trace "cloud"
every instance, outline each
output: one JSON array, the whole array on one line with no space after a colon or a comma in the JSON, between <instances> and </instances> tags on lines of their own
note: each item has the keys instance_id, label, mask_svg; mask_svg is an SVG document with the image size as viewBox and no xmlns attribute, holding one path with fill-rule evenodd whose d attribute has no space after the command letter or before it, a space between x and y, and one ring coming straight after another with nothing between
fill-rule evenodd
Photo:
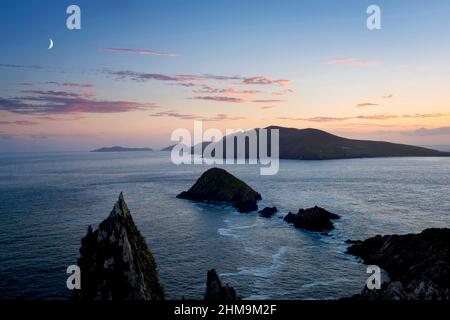
<instances>
[{"instance_id":1,"label":"cloud","mask_svg":"<svg viewBox=\"0 0 450 320\"><path fill-rule=\"evenodd\" d=\"M84 94L70 92L62 91L55 91L51 90L47 91L41 90L23 90L20 92L25 93L27 93L41 95L45 96L62 97L66 97L79 98L85 95L82 95Z\"/></svg>"},{"instance_id":2,"label":"cloud","mask_svg":"<svg viewBox=\"0 0 450 320\"><path fill-rule=\"evenodd\" d=\"M240 104L245 103L258 103L269 104L276 103L285 102L288 100L270 99L260 99L250 100L242 98L233 97L225 96L197 96L190 99L203 100L218 102L231 103L236 103Z\"/></svg>"},{"instance_id":3,"label":"cloud","mask_svg":"<svg viewBox=\"0 0 450 320\"><path fill-rule=\"evenodd\" d=\"M51 138L51 135L41 134L33 134L28 137L32 139L36 139L40 140L43 139L47 139Z\"/></svg>"},{"instance_id":4,"label":"cloud","mask_svg":"<svg viewBox=\"0 0 450 320\"><path fill-rule=\"evenodd\" d=\"M360 103L355 106L358 108L360 108L374 106L378 106L379 104L367 102L363 103Z\"/></svg>"},{"instance_id":5,"label":"cloud","mask_svg":"<svg viewBox=\"0 0 450 320\"><path fill-rule=\"evenodd\" d=\"M450 117L450 113L435 113L431 114L405 114L401 115L387 114L361 115L359 116L337 117L313 117L305 118L297 117L299 118L291 117L280 117L277 119L286 120L292 120L312 122L319 122L323 123L330 122L337 122L353 120L370 120L379 121L395 119L416 119L437 118L441 118Z\"/></svg>"},{"instance_id":6,"label":"cloud","mask_svg":"<svg viewBox=\"0 0 450 320\"><path fill-rule=\"evenodd\" d=\"M380 97L380 99L393 99L394 97L394 95L392 94L391 94L384 96Z\"/></svg>"},{"instance_id":7,"label":"cloud","mask_svg":"<svg viewBox=\"0 0 450 320\"><path fill-rule=\"evenodd\" d=\"M151 109L159 107L153 103L143 103L124 101L98 100L80 96L75 93L56 91L31 91L32 95L8 98L4 98L0 97L0 110L18 114L34 114L41 115L64 114L91 113L119 113Z\"/></svg>"},{"instance_id":8,"label":"cloud","mask_svg":"<svg viewBox=\"0 0 450 320\"><path fill-rule=\"evenodd\" d=\"M63 87L68 88L78 88L87 89L94 88L94 85L89 83L76 83L64 82L48 81L50 82L46 82L46 84L54 85Z\"/></svg>"},{"instance_id":9,"label":"cloud","mask_svg":"<svg viewBox=\"0 0 450 320\"><path fill-rule=\"evenodd\" d=\"M250 102L257 103L262 103L266 104L277 103L286 102L287 100L270 99L261 99L257 100L253 100Z\"/></svg>"},{"instance_id":10,"label":"cloud","mask_svg":"<svg viewBox=\"0 0 450 320\"><path fill-rule=\"evenodd\" d=\"M272 95L277 96L283 96L289 93L293 93L295 91L291 89L287 89L282 91L277 92L273 92Z\"/></svg>"},{"instance_id":11,"label":"cloud","mask_svg":"<svg viewBox=\"0 0 450 320\"><path fill-rule=\"evenodd\" d=\"M264 110L266 110L274 108L274 106L262 106L260 107L259 108L259 109Z\"/></svg>"},{"instance_id":12,"label":"cloud","mask_svg":"<svg viewBox=\"0 0 450 320\"><path fill-rule=\"evenodd\" d=\"M233 117L226 114L217 114L215 117L209 118L210 119L206 121L214 121L231 120L242 120L247 119L246 117L242 117L238 116Z\"/></svg>"},{"instance_id":13,"label":"cloud","mask_svg":"<svg viewBox=\"0 0 450 320\"><path fill-rule=\"evenodd\" d=\"M38 124L39 123L31 121L23 120L18 120L14 121L0 121L0 125L17 125L26 126L30 126Z\"/></svg>"},{"instance_id":14,"label":"cloud","mask_svg":"<svg viewBox=\"0 0 450 320\"><path fill-rule=\"evenodd\" d=\"M354 58L337 58L332 60L326 61L326 64L331 65L344 65L348 67L359 67L370 66L375 65L380 63L378 61L370 60L361 60Z\"/></svg>"},{"instance_id":15,"label":"cloud","mask_svg":"<svg viewBox=\"0 0 450 320\"><path fill-rule=\"evenodd\" d=\"M8 68L23 69L43 69L44 67L36 65L26 65L8 64L0 64L0 67Z\"/></svg>"},{"instance_id":16,"label":"cloud","mask_svg":"<svg viewBox=\"0 0 450 320\"><path fill-rule=\"evenodd\" d=\"M437 128L430 128L432 129L425 128L421 128L414 131L410 132L411 135L421 136L425 136L444 135L450 135L450 127L439 127Z\"/></svg>"},{"instance_id":17,"label":"cloud","mask_svg":"<svg viewBox=\"0 0 450 320\"><path fill-rule=\"evenodd\" d=\"M0 132L0 139L5 140L9 140L13 139L14 136L10 134Z\"/></svg>"},{"instance_id":18,"label":"cloud","mask_svg":"<svg viewBox=\"0 0 450 320\"><path fill-rule=\"evenodd\" d=\"M253 77L242 78L242 83L248 85L266 85L264 86L270 85L274 85L278 86L285 87L289 86L292 82L291 80L279 79L281 80L273 80L269 77L265 76L257 76Z\"/></svg>"},{"instance_id":19,"label":"cloud","mask_svg":"<svg viewBox=\"0 0 450 320\"><path fill-rule=\"evenodd\" d=\"M144 73L129 71L107 71L107 73L111 75L116 77L116 80L122 80L127 79L139 82L143 82L151 80L162 81L179 82L185 84L191 84L200 81L202 78L198 76L180 75L167 75L155 73Z\"/></svg>"},{"instance_id":20,"label":"cloud","mask_svg":"<svg viewBox=\"0 0 450 320\"><path fill-rule=\"evenodd\" d=\"M245 77L235 75L233 76L227 76L210 74L196 75L183 74L175 75L170 75L155 73L147 73L124 70L119 71L105 70L103 72L116 78L116 80L124 80L126 79L139 82L143 82L152 80L159 81L165 81L177 83L187 86L192 86L197 83L203 83L209 81L232 82L238 85L253 85L276 86L286 87L293 82L285 79L273 80L269 77L265 76Z\"/></svg>"},{"instance_id":21,"label":"cloud","mask_svg":"<svg viewBox=\"0 0 450 320\"><path fill-rule=\"evenodd\" d=\"M200 90L195 90L192 92L197 93L218 94L240 95L254 95L262 92L259 90L237 90L233 88L229 88L221 89L213 88L208 85L202 85Z\"/></svg>"},{"instance_id":22,"label":"cloud","mask_svg":"<svg viewBox=\"0 0 450 320\"><path fill-rule=\"evenodd\" d=\"M156 55L161 56L174 57L179 56L178 54L174 53L149 50L130 49L124 48L100 48L99 51L113 52L116 53L129 53L141 55Z\"/></svg>"},{"instance_id":23,"label":"cloud","mask_svg":"<svg viewBox=\"0 0 450 320\"><path fill-rule=\"evenodd\" d=\"M192 114L188 114L180 113L179 111L175 110L167 110L169 111L165 111L154 113L155 114L150 114L151 117L169 117L176 118L184 120L192 120L211 121L215 121L236 120L243 120L247 118L243 117L233 117L226 114L218 114L214 116L210 117L208 117Z\"/></svg>"},{"instance_id":24,"label":"cloud","mask_svg":"<svg viewBox=\"0 0 450 320\"><path fill-rule=\"evenodd\" d=\"M198 97L194 97L191 99L202 100L213 101L217 102L234 103L244 103L248 101L245 99L233 97L219 96L196 96Z\"/></svg>"}]
</instances>

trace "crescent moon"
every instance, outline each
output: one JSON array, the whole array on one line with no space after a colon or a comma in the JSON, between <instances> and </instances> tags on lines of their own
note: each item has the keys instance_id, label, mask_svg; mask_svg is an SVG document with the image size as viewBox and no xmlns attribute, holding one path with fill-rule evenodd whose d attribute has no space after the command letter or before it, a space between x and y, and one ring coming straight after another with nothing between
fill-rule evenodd
<instances>
[{"instance_id":1,"label":"crescent moon","mask_svg":"<svg viewBox=\"0 0 450 320\"><path fill-rule=\"evenodd\" d=\"M54 45L54 44L51 38L49 40L50 43L49 44L48 50L52 49Z\"/></svg>"}]
</instances>

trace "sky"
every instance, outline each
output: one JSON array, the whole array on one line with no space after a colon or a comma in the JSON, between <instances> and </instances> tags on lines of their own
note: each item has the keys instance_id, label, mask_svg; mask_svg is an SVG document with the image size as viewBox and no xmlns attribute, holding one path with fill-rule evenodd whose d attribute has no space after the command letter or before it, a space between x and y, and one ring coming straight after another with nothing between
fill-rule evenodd
<instances>
[{"instance_id":1,"label":"sky","mask_svg":"<svg viewBox=\"0 0 450 320\"><path fill-rule=\"evenodd\" d=\"M0 6L0 151L76 151L114 145L160 148L169 145L171 132L179 128L193 129L193 120L203 120L205 129L245 129L275 125L299 128L316 128L350 138L380 140L420 145L450 145L450 1L356 0L334 1L245 0L137 1L118 2L99 0L82 1L2 0ZM66 8L73 3L81 8L81 30L68 30ZM366 25L368 5L377 4L381 10L381 30L369 30ZM55 46L48 49L51 38Z\"/></svg>"}]
</instances>

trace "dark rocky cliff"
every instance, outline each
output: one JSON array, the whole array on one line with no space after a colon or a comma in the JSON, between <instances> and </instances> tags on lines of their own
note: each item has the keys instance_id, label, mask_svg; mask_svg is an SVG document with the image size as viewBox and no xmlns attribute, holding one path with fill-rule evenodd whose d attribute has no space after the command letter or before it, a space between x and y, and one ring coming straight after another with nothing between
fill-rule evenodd
<instances>
[{"instance_id":1,"label":"dark rocky cliff","mask_svg":"<svg viewBox=\"0 0 450 320\"><path fill-rule=\"evenodd\" d=\"M390 277L390 281L383 284L380 290L370 290L365 287L360 294L354 296L353 299L368 300L450 300L450 229L428 229L419 234L375 236L364 241L347 241L353 244L348 249L348 253L362 258L365 263L376 265L385 270Z\"/></svg>"}]
</instances>

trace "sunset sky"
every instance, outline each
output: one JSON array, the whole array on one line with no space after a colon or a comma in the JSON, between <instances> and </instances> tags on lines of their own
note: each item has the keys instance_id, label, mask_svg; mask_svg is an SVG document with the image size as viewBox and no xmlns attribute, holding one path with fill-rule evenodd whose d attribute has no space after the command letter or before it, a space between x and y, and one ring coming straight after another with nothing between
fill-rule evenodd
<instances>
[{"instance_id":1,"label":"sunset sky","mask_svg":"<svg viewBox=\"0 0 450 320\"><path fill-rule=\"evenodd\" d=\"M205 120L205 127L244 129L277 125L300 128L313 127L351 138L372 139L423 145L450 145L450 1L372 1L358 0L336 1L218 1L67 1L32 1L2 0L0 6L0 149L6 151L83 150L112 145L162 147L169 145L171 132L178 128L192 129L194 119ZM371 4L380 5L382 15L382 29L370 31L366 26L366 8ZM66 9L72 3L81 7L82 30L68 30ZM50 37L55 47L48 51Z\"/></svg>"}]
</instances>

